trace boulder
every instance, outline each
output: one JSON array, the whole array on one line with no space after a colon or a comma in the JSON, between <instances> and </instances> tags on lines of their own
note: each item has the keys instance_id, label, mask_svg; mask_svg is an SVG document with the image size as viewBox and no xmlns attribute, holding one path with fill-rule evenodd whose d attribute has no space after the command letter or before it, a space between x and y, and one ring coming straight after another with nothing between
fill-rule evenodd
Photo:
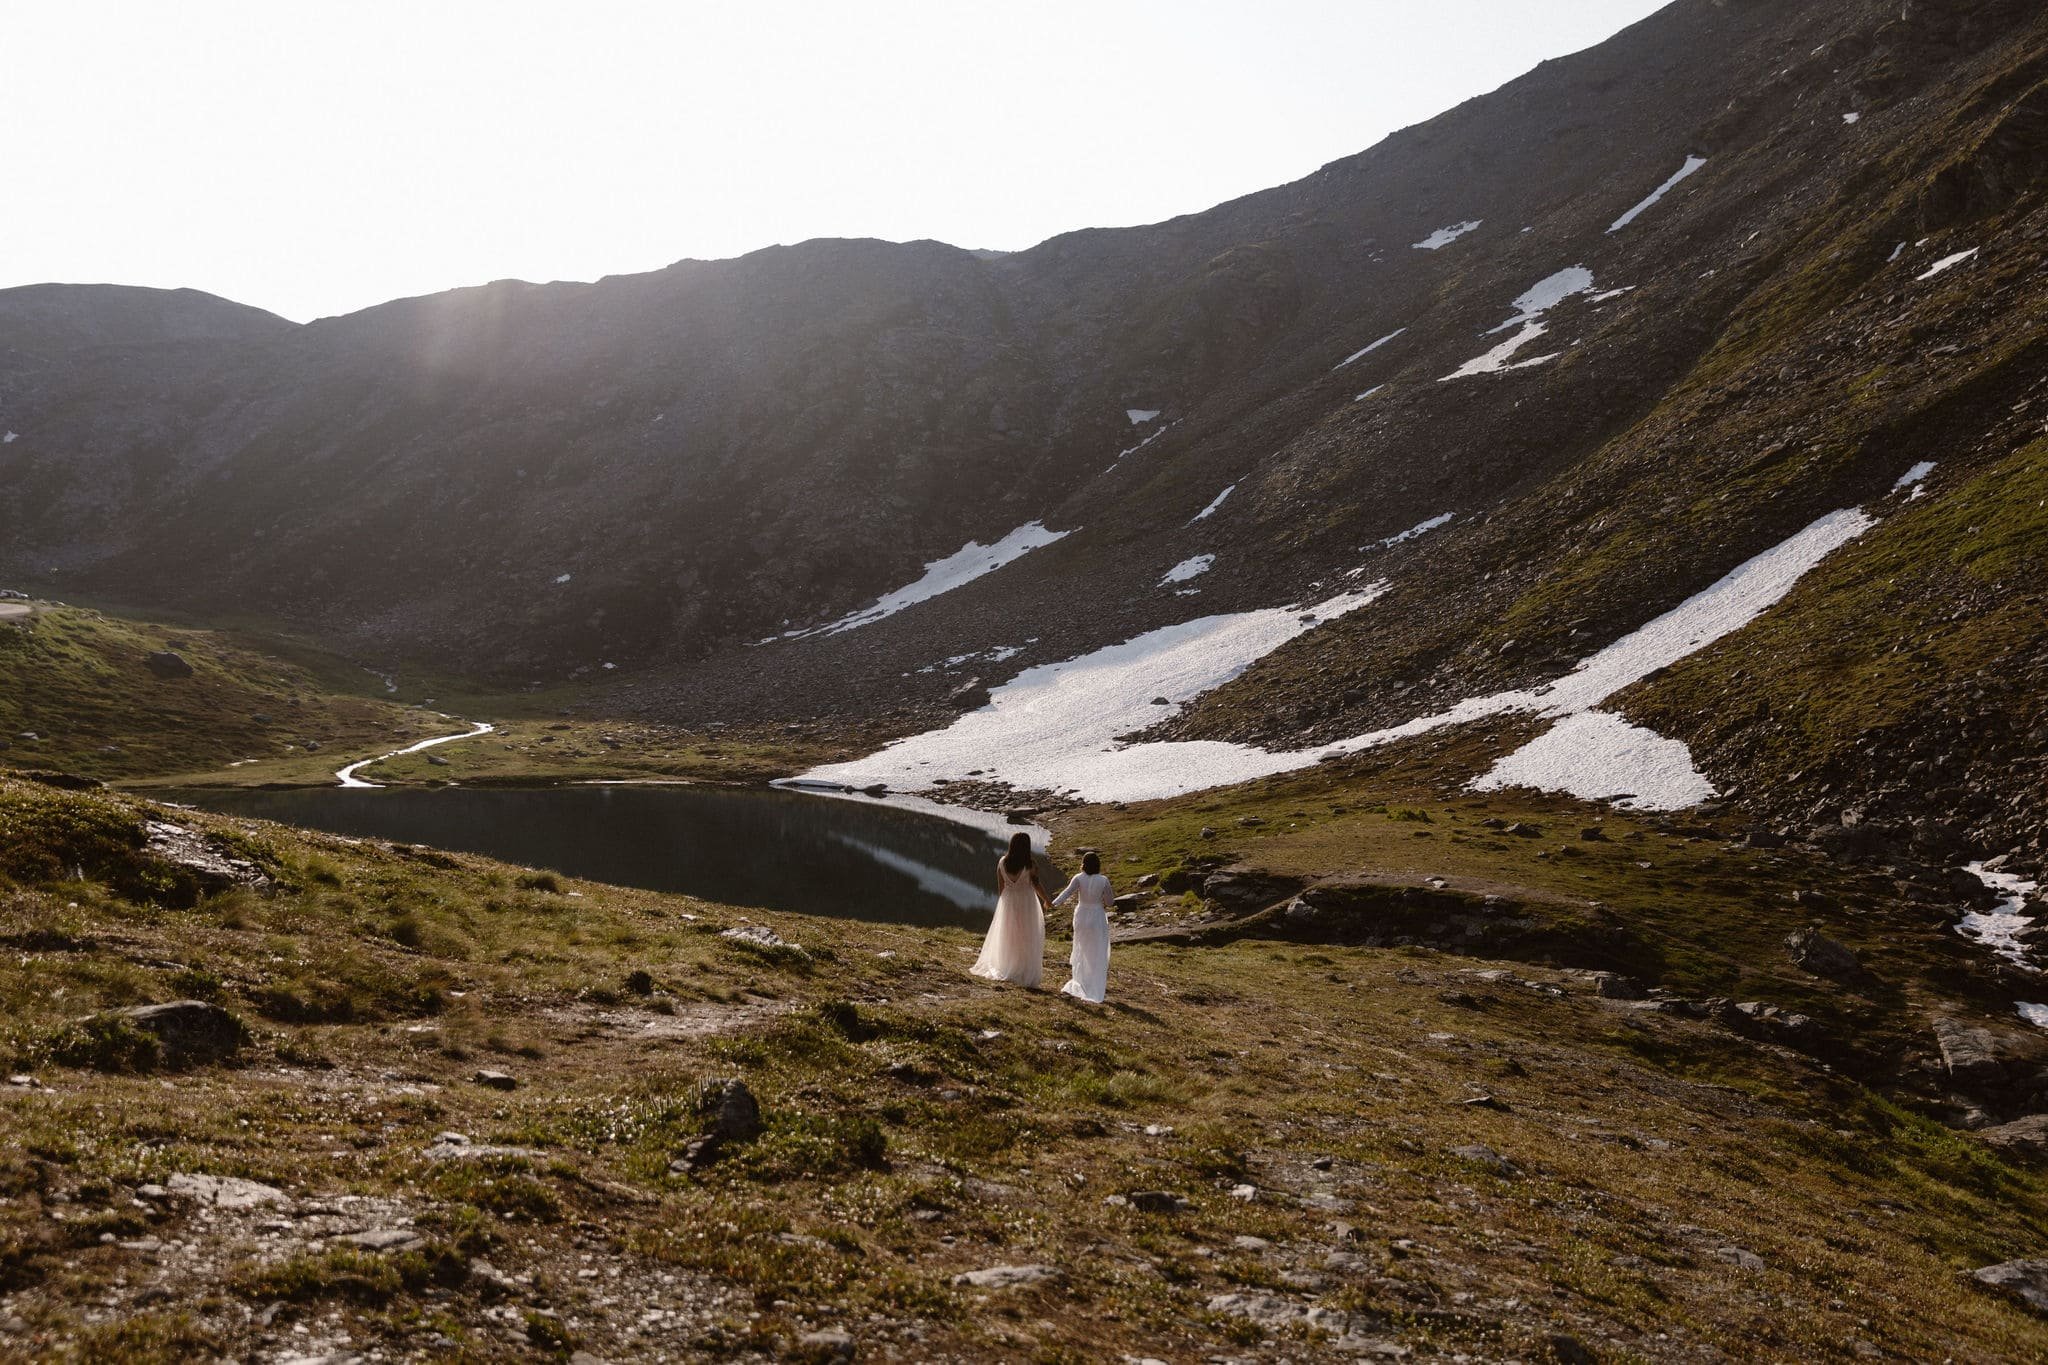
<instances>
[{"instance_id":1,"label":"boulder","mask_svg":"<svg viewBox=\"0 0 2048 1365\"><path fill-rule=\"evenodd\" d=\"M165 820L149 819L144 821L145 851L160 860L174 864L191 873L203 890L213 893L239 886L261 889L270 886L270 877L251 861L233 856L212 844L206 837L191 829Z\"/></svg>"},{"instance_id":2,"label":"boulder","mask_svg":"<svg viewBox=\"0 0 2048 1365\"><path fill-rule=\"evenodd\" d=\"M1602 998L1622 1000L1641 1000L1646 998L1646 992L1640 983L1623 974L1606 971L1594 973L1595 993Z\"/></svg>"},{"instance_id":3,"label":"boulder","mask_svg":"<svg viewBox=\"0 0 2048 1365\"><path fill-rule=\"evenodd\" d=\"M1209 874L1202 883L1201 893L1205 900L1216 902L1228 914L1246 914L1262 909L1301 890L1302 883L1297 879L1267 873L1241 866L1232 866Z\"/></svg>"},{"instance_id":4,"label":"boulder","mask_svg":"<svg viewBox=\"0 0 2048 1365\"><path fill-rule=\"evenodd\" d=\"M2038 1080L2044 1063L2048 1063L2048 1041L2039 1037L1966 1025L1957 1020L1944 1018L1934 1021L1933 1029L1945 1071L1955 1083L1980 1091L2001 1089Z\"/></svg>"},{"instance_id":5,"label":"boulder","mask_svg":"<svg viewBox=\"0 0 2048 1365\"><path fill-rule=\"evenodd\" d=\"M194 674L194 669L184 658L175 652L166 650L148 654L143 661L150 672L159 678L166 679L191 678Z\"/></svg>"},{"instance_id":6,"label":"boulder","mask_svg":"<svg viewBox=\"0 0 2048 1365\"><path fill-rule=\"evenodd\" d=\"M183 1000L160 1004L117 1009L95 1017L116 1020L153 1035L160 1043L163 1063L172 1069L211 1064L233 1056L247 1040L247 1030L235 1016L221 1006L197 1000Z\"/></svg>"},{"instance_id":7,"label":"boulder","mask_svg":"<svg viewBox=\"0 0 2048 1365\"><path fill-rule=\"evenodd\" d=\"M2007 1123L1983 1129L1977 1135L1992 1146L2010 1151L2039 1155L2048 1154L2048 1114L2031 1114Z\"/></svg>"},{"instance_id":8,"label":"boulder","mask_svg":"<svg viewBox=\"0 0 2048 1365\"><path fill-rule=\"evenodd\" d=\"M759 1135L762 1126L758 1102L744 1082L736 1079L706 1081L700 1090L698 1110L709 1122L709 1134L725 1141L748 1141Z\"/></svg>"},{"instance_id":9,"label":"boulder","mask_svg":"<svg viewBox=\"0 0 2048 1365\"><path fill-rule=\"evenodd\" d=\"M222 1209L245 1210L265 1206L287 1206L292 1201L285 1192L274 1187L242 1178L179 1173L171 1176L164 1187L166 1195Z\"/></svg>"},{"instance_id":10,"label":"boulder","mask_svg":"<svg viewBox=\"0 0 2048 1365\"><path fill-rule=\"evenodd\" d=\"M2048 1314L2048 1259L2021 1259L1984 1267L1973 1272L1972 1277L1978 1284L2009 1295L2039 1313Z\"/></svg>"},{"instance_id":11,"label":"boulder","mask_svg":"<svg viewBox=\"0 0 2048 1365\"><path fill-rule=\"evenodd\" d=\"M1794 931L1785 941L1788 954L1795 965L1817 976L1838 980L1853 980L1864 975L1861 963L1852 951L1844 945L1823 935L1816 925Z\"/></svg>"}]
</instances>

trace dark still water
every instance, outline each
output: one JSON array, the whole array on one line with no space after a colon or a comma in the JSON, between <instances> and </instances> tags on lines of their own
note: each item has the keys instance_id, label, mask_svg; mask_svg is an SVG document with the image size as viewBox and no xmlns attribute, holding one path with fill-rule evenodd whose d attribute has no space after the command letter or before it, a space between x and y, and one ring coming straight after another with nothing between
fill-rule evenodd
<instances>
[{"instance_id":1,"label":"dark still water","mask_svg":"<svg viewBox=\"0 0 2048 1365\"><path fill-rule=\"evenodd\" d=\"M918 812L873 803L764 789L641 785L607 785L527 789L403 789L187 790L162 793L166 798L222 813L256 817L351 836L379 838L471 852L597 881L688 894L735 905L880 921L985 927L994 906L994 863L1004 847L994 834Z\"/></svg>"}]
</instances>

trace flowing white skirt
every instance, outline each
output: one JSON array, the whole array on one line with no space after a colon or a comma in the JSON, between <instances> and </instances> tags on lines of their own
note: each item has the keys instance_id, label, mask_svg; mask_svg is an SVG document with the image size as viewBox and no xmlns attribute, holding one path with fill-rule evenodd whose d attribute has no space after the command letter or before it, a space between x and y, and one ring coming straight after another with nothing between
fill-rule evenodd
<instances>
[{"instance_id":1,"label":"flowing white skirt","mask_svg":"<svg viewBox=\"0 0 2048 1365\"><path fill-rule=\"evenodd\" d=\"M1109 934L1105 910L1099 906L1078 906L1074 913L1071 958L1071 978L1061 990L1065 993L1091 1003L1102 1003L1105 997L1109 954Z\"/></svg>"},{"instance_id":2,"label":"flowing white skirt","mask_svg":"<svg viewBox=\"0 0 2048 1365\"><path fill-rule=\"evenodd\" d=\"M1006 886L999 897L994 916L980 955L971 970L974 975L1035 988L1040 982L1043 969L1044 939L1044 916L1029 880L1021 879Z\"/></svg>"}]
</instances>

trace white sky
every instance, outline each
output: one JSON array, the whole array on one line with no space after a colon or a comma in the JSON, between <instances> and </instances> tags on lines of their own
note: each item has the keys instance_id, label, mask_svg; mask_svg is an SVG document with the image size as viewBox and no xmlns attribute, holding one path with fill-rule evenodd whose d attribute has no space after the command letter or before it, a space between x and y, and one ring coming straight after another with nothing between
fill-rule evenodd
<instances>
[{"instance_id":1,"label":"white sky","mask_svg":"<svg viewBox=\"0 0 2048 1365\"><path fill-rule=\"evenodd\" d=\"M491 0L267 0L263 3L0 0L0 287L54 279L197 287L301 320L498 277L588 279L820 236L868 236L1016 250L1071 228L1153 222L1301 176L1560 54L1586 47L1659 8L1663 0L972 0L731 0L727 3Z\"/></svg>"}]
</instances>

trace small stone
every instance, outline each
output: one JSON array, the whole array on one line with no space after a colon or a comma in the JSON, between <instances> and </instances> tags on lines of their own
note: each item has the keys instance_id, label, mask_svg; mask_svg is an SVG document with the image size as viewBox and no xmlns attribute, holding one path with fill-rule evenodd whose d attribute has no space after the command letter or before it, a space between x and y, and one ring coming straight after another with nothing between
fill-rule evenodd
<instances>
[{"instance_id":1,"label":"small stone","mask_svg":"<svg viewBox=\"0 0 2048 1365\"><path fill-rule=\"evenodd\" d=\"M1745 1270L1760 1271L1766 1268L1766 1264L1762 1257L1751 1251L1734 1245L1715 1248L1714 1255L1723 1261Z\"/></svg>"},{"instance_id":2,"label":"small stone","mask_svg":"<svg viewBox=\"0 0 2048 1365\"><path fill-rule=\"evenodd\" d=\"M699 1111L710 1120L710 1132L722 1141L748 1141L759 1135L761 1128L760 1108L757 1101L743 1081L735 1079L709 1080L700 1088Z\"/></svg>"},{"instance_id":3,"label":"small stone","mask_svg":"<svg viewBox=\"0 0 2048 1365\"><path fill-rule=\"evenodd\" d=\"M1509 1112L1509 1106L1503 1101L1490 1094L1486 1094L1464 1100L1463 1105L1469 1108L1482 1108L1499 1112Z\"/></svg>"},{"instance_id":4,"label":"small stone","mask_svg":"<svg viewBox=\"0 0 2048 1365\"><path fill-rule=\"evenodd\" d=\"M408 1250L421 1245L423 1240L419 1234L410 1229L398 1228L386 1228L341 1235L331 1239L336 1242L374 1251Z\"/></svg>"},{"instance_id":5,"label":"small stone","mask_svg":"<svg viewBox=\"0 0 2048 1365\"><path fill-rule=\"evenodd\" d=\"M1575 1337L1567 1333L1558 1332L1549 1334L1543 1342L1549 1358L1563 1365L1597 1365L1597 1358L1593 1351Z\"/></svg>"},{"instance_id":6,"label":"small stone","mask_svg":"<svg viewBox=\"0 0 2048 1365\"><path fill-rule=\"evenodd\" d=\"M952 1284L988 1289L996 1289L1035 1284L1059 1278L1061 1273L1056 1267L1040 1264L1000 1265L954 1275Z\"/></svg>"},{"instance_id":7,"label":"small stone","mask_svg":"<svg viewBox=\"0 0 2048 1365\"><path fill-rule=\"evenodd\" d=\"M1842 944L1823 935L1815 925L1793 932L1785 941L1788 953L1794 964L1815 975L1838 980L1852 980L1862 975L1862 967L1854 952Z\"/></svg>"},{"instance_id":8,"label":"small stone","mask_svg":"<svg viewBox=\"0 0 2048 1365\"><path fill-rule=\"evenodd\" d=\"M1248 1183L1234 1185L1229 1192L1231 1198L1247 1202L1255 1201L1258 1197L1258 1191L1256 1186Z\"/></svg>"},{"instance_id":9,"label":"small stone","mask_svg":"<svg viewBox=\"0 0 2048 1365\"><path fill-rule=\"evenodd\" d=\"M1272 1244L1269 1240L1253 1235L1241 1234L1233 1237L1232 1244L1235 1249L1252 1252L1262 1252L1271 1248Z\"/></svg>"},{"instance_id":10,"label":"small stone","mask_svg":"<svg viewBox=\"0 0 2048 1365\"><path fill-rule=\"evenodd\" d=\"M1486 1167L1505 1178L1518 1173L1518 1169L1512 1161L1485 1144L1472 1144L1449 1148L1450 1154Z\"/></svg>"},{"instance_id":11,"label":"small stone","mask_svg":"<svg viewBox=\"0 0 2048 1365\"><path fill-rule=\"evenodd\" d=\"M1601 971L1594 974L1595 994L1602 998L1624 1000L1640 1000L1645 998L1646 992L1640 983L1628 976L1616 972Z\"/></svg>"},{"instance_id":12,"label":"small stone","mask_svg":"<svg viewBox=\"0 0 2048 1365\"><path fill-rule=\"evenodd\" d=\"M804 1334L798 1341L798 1358L814 1365L843 1365L856 1359L856 1341L850 1333L837 1329L823 1329Z\"/></svg>"},{"instance_id":13,"label":"small stone","mask_svg":"<svg viewBox=\"0 0 2048 1365\"><path fill-rule=\"evenodd\" d=\"M1217 834L1215 827L1203 826L1199 832L1199 837L1205 840L1214 839Z\"/></svg>"},{"instance_id":14,"label":"small stone","mask_svg":"<svg viewBox=\"0 0 2048 1365\"><path fill-rule=\"evenodd\" d=\"M1583 841L1608 841L1603 828L1596 826L1587 826L1580 829L1579 838Z\"/></svg>"},{"instance_id":15,"label":"small stone","mask_svg":"<svg viewBox=\"0 0 2048 1365\"><path fill-rule=\"evenodd\" d=\"M1130 1205L1143 1212L1167 1214L1181 1213L1191 1207L1190 1202L1181 1195L1166 1191L1149 1190L1132 1192L1128 1197Z\"/></svg>"},{"instance_id":16,"label":"small stone","mask_svg":"<svg viewBox=\"0 0 2048 1365\"><path fill-rule=\"evenodd\" d=\"M500 1091L509 1091L515 1089L518 1083L515 1078L504 1072L486 1069L476 1071L473 1079L477 1084Z\"/></svg>"}]
</instances>

